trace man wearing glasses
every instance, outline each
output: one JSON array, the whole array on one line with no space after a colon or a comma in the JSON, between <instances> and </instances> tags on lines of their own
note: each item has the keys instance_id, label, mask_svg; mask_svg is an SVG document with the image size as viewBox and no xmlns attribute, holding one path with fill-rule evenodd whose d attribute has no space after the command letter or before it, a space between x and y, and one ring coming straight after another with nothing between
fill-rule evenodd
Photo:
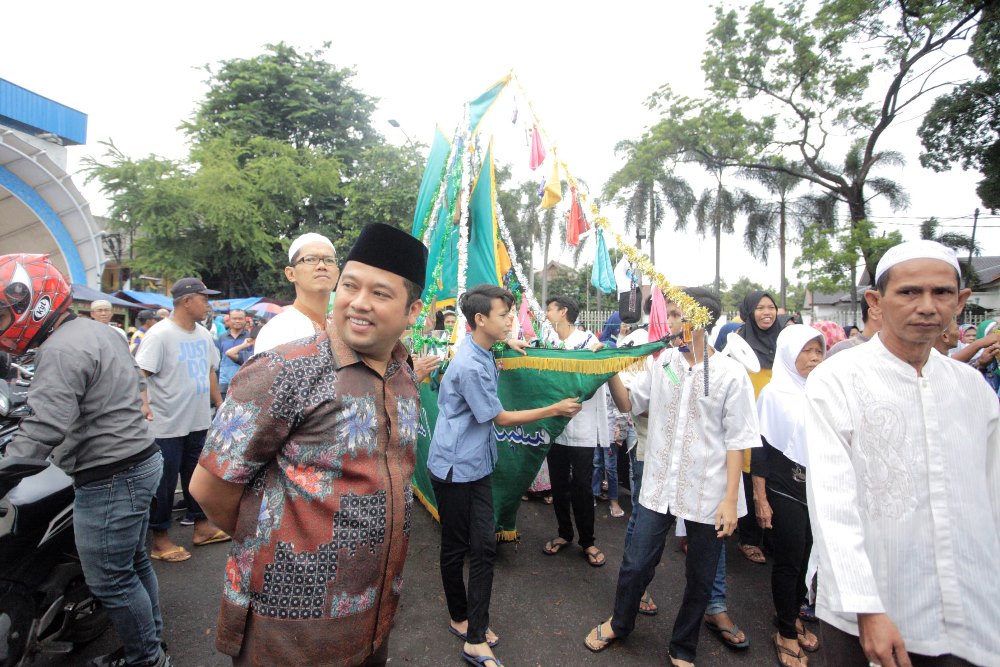
<instances>
[{"instance_id":1,"label":"man wearing glasses","mask_svg":"<svg viewBox=\"0 0 1000 667\"><path fill-rule=\"evenodd\" d=\"M287 280L295 285L296 297L292 305L273 318L260 330L254 345L254 354L269 350L279 345L311 336L326 329L326 316L331 294L335 289L339 276L336 254L333 244L327 237L316 233L306 233L295 239L289 249L289 265L283 270Z\"/></svg>"}]
</instances>

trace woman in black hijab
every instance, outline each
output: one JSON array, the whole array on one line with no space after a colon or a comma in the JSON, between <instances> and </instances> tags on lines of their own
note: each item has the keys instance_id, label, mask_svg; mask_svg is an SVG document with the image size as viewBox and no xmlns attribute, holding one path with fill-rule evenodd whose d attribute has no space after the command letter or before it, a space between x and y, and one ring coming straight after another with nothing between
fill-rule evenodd
<instances>
[{"instance_id":1,"label":"woman in black hijab","mask_svg":"<svg viewBox=\"0 0 1000 667\"><path fill-rule=\"evenodd\" d=\"M748 294L744 299L740 307L740 316L744 323L742 327L738 330L738 334L748 342L758 358L762 369L770 370L773 366L778 336L782 328L779 322L777 309L774 299L765 291L755 291ZM759 394L760 389L766 382L759 387L755 386L755 394Z\"/></svg>"},{"instance_id":2,"label":"woman in black hijab","mask_svg":"<svg viewBox=\"0 0 1000 667\"><path fill-rule=\"evenodd\" d=\"M769 293L762 291L753 291L745 297L740 307L740 316L744 323L737 332L740 337L744 338L753 350L761 366L760 373L749 373L756 397L764 386L770 381L777 345L777 340L783 325L779 319L776 303ZM763 541L763 531L754 518L749 513L739 521L739 549L747 559L755 563L762 564L766 562L766 558L761 548ZM743 475L748 507L753 507L752 498L752 483L748 468L750 462L746 462Z\"/></svg>"}]
</instances>

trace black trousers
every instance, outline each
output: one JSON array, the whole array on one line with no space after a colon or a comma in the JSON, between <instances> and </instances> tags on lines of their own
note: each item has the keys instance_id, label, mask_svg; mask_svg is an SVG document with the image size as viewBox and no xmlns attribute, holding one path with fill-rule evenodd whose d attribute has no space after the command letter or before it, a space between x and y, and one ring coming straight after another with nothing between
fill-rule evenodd
<instances>
[{"instance_id":1,"label":"black trousers","mask_svg":"<svg viewBox=\"0 0 1000 667\"><path fill-rule=\"evenodd\" d=\"M772 596L778 620L779 633L786 639L796 639L796 622L801 602L805 597L807 588L805 579L812 542L812 538L807 506L776 493L768 492L768 500L773 512L772 522L773 562L771 581Z\"/></svg>"},{"instance_id":2,"label":"black trousers","mask_svg":"<svg viewBox=\"0 0 1000 667\"><path fill-rule=\"evenodd\" d=\"M870 664L861 647L858 637L842 631L833 626L821 621L818 635L822 644L822 649L816 655L824 661L817 664L828 667L866 667ZM913 667L973 667L972 663L952 655L930 656L908 653Z\"/></svg>"},{"instance_id":3,"label":"black trousers","mask_svg":"<svg viewBox=\"0 0 1000 667\"><path fill-rule=\"evenodd\" d=\"M477 481L461 483L432 480L441 522L441 543L440 570L450 617L455 622L468 621L466 641L471 644L485 643L489 620L489 611L496 546L492 493L492 476L487 476ZM464 560L468 554L469 560L468 590L465 584L463 573Z\"/></svg>"},{"instance_id":4,"label":"black trousers","mask_svg":"<svg viewBox=\"0 0 1000 667\"><path fill-rule=\"evenodd\" d=\"M558 524L558 537L572 543L574 536L573 518L576 523L576 530L579 535L579 545L585 549L594 544L594 526L595 514L592 490L593 462L595 447L576 447L557 444L552 444L547 455L552 490L553 504Z\"/></svg>"},{"instance_id":5,"label":"black trousers","mask_svg":"<svg viewBox=\"0 0 1000 667\"><path fill-rule=\"evenodd\" d=\"M750 473L742 472L744 490L748 511L746 515L738 519L739 544L761 547L763 546L764 532L757 521L754 509L754 504L752 486L752 477Z\"/></svg>"}]
</instances>

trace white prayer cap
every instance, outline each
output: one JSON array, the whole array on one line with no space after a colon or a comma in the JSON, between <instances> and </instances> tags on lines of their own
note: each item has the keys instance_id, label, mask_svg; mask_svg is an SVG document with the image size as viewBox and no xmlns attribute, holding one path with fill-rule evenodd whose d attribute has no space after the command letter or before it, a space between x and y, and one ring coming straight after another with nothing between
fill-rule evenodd
<instances>
[{"instance_id":1,"label":"white prayer cap","mask_svg":"<svg viewBox=\"0 0 1000 667\"><path fill-rule=\"evenodd\" d=\"M299 249L306 244L311 243L323 243L330 246L331 249L334 249L333 243L327 237L317 233L309 232L298 237L290 244L288 255L290 263Z\"/></svg>"},{"instance_id":2,"label":"white prayer cap","mask_svg":"<svg viewBox=\"0 0 1000 667\"><path fill-rule=\"evenodd\" d=\"M104 308L111 309L113 305L107 300L103 299L99 299L91 302L90 306L91 310L100 308Z\"/></svg>"},{"instance_id":3,"label":"white prayer cap","mask_svg":"<svg viewBox=\"0 0 1000 667\"><path fill-rule=\"evenodd\" d=\"M879 280L884 273L897 264L914 259L933 259L945 262L951 266L960 274L958 259L954 250L935 241L925 240L916 240L902 243L889 249L878 263L875 274L875 282Z\"/></svg>"}]
</instances>

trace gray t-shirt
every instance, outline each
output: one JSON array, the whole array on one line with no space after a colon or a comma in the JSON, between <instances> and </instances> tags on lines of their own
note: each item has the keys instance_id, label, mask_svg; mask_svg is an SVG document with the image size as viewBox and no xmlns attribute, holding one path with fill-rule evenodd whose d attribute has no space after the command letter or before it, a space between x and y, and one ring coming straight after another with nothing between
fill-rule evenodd
<instances>
[{"instance_id":1,"label":"gray t-shirt","mask_svg":"<svg viewBox=\"0 0 1000 667\"><path fill-rule=\"evenodd\" d=\"M219 354L210 333L203 327L196 325L190 332L168 318L154 325L145 335L136 355L136 362L140 368L150 374L148 381L148 397L153 416L152 427L156 438L181 437L195 431L206 430L210 425L210 376L219 366Z\"/></svg>"}]
</instances>

